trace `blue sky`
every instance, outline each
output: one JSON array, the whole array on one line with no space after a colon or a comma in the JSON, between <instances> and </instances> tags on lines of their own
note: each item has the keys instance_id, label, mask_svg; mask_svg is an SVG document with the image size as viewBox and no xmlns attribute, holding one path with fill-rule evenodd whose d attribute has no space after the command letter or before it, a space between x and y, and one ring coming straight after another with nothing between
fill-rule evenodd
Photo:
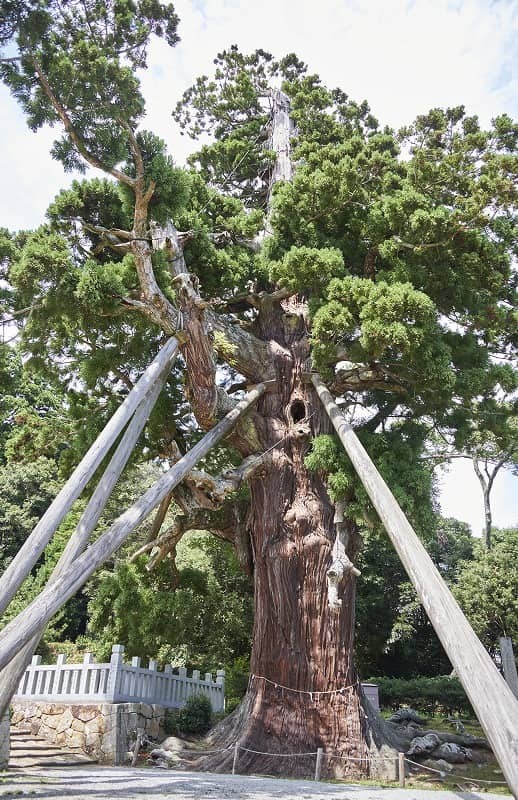
<instances>
[{"instance_id":1,"label":"blue sky","mask_svg":"<svg viewBox=\"0 0 518 800\"><path fill-rule=\"evenodd\" d=\"M215 54L235 42L245 51L261 47L278 56L294 51L330 85L342 87L355 100L367 99L379 120L398 128L432 107L464 104L485 123L503 111L518 118L518 3L512 0L318 0L261 0L179 0L174 4L181 20L180 33L183 41L172 51L159 41L153 45L143 83L148 106L147 126L161 135L168 143L171 152L180 163L185 157L191 143L184 137L180 137L171 120L171 110L183 91L197 75L210 72ZM42 221L45 209L57 191L72 180L48 155L53 131L28 132L22 115L5 89L0 87L0 148L3 182L8 189L0 194L0 225L13 229L34 227ZM468 521L478 533L483 520L480 490L470 464L456 464L442 480L442 511ZM494 490L495 523L505 526L518 522L518 480L509 474L498 477Z\"/></svg>"}]
</instances>

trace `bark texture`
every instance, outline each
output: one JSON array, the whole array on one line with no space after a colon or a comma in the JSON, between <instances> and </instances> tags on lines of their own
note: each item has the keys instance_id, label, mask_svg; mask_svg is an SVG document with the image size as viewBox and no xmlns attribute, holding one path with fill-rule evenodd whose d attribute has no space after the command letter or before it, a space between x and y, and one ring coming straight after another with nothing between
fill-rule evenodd
<instances>
[{"instance_id":1,"label":"bark texture","mask_svg":"<svg viewBox=\"0 0 518 800\"><path fill-rule=\"evenodd\" d=\"M354 524L336 513L321 475L309 472L304 463L313 436L330 431L329 420L313 386L303 379L309 365L309 336L305 305L292 297L262 307L255 324L254 335L270 344L275 382L259 401L248 443L232 439L246 455L251 444L269 457L249 478L250 504L247 526L253 561L255 593L255 616L250 682L244 702L238 711L213 734L211 746L226 746L239 741L239 772L313 776L316 750L321 746L325 752L322 776L356 776L380 773L372 768L371 757L382 751L390 738L364 701L353 661L353 642L356 578L353 571L346 569L338 585L339 604L331 604L328 589L328 571L333 561L333 547L338 532L347 558L354 562L360 541ZM197 762L196 767L225 771L232 767L233 751L229 750ZM389 748L385 754L391 757L396 753Z\"/></svg>"}]
</instances>

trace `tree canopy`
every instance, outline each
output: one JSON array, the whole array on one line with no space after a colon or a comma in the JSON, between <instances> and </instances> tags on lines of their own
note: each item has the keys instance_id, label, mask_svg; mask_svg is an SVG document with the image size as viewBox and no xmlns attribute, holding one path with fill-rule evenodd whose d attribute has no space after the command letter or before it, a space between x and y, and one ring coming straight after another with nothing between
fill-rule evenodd
<instances>
[{"instance_id":1,"label":"tree canopy","mask_svg":"<svg viewBox=\"0 0 518 800\"><path fill-rule=\"evenodd\" d=\"M344 686L353 691L343 723L332 698L317 714L326 736L342 741L341 724L362 730L361 700L352 663L355 581L351 575L342 582L340 612L331 610L323 588L334 547L340 542L351 564L365 539L366 598L384 562L397 580L391 620L406 607L416 629L424 630L406 583L380 545L381 526L349 462L338 447L307 380L308 372L322 373L407 514L438 561L453 573L460 553L439 544L450 536L435 514L431 450L440 437L459 448L517 386L510 358L516 349L515 299L517 124L502 114L486 129L462 107L430 110L398 132L378 124L366 102L354 102L341 88L328 88L292 53L278 60L263 50L243 55L235 45L216 56L214 75L200 77L182 96L173 114L181 129L195 139L211 133L184 169L175 164L163 140L140 126L145 107L138 76L153 34L176 45L178 20L172 7L153 0L85 0L63 3L0 2L1 75L35 130L47 123L60 130L51 153L67 170L93 166L103 175L74 183L55 198L40 229L3 240L2 266L27 368L67 389L87 441L133 384L166 336L177 335L183 359L173 370L142 442L142 452L162 466L172 462L232 407L244 385L266 381L269 388L255 410L173 495L178 511L170 529L147 547L174 561L182 534L204 529L233 544L241 565L255 576L255 612L252 669L256 677L280 672L279 683L313 698L314 687ZM149 619L154 601L162 608L163 564L155 575L153 595L145 585L140 561L105 576L92 624L120 631L133 642L142 635L139 618L110 619L112 598L136 591ZM248 691L263 706L250 719L246 742L261 750L267 730L276 728L267 688L250 683ZM297 698L282 705L293 747L312 747L320 739L301 724ZM359 764L374 744L358 734L347 750ZM191 574L202 595L217 597L219 579ZM290 126L282 158L274 140L283 114ZM180 582L176 610L181 619L183 587ZM167 625L158 638L176 635Z\"/></svg>"}]
</instances>

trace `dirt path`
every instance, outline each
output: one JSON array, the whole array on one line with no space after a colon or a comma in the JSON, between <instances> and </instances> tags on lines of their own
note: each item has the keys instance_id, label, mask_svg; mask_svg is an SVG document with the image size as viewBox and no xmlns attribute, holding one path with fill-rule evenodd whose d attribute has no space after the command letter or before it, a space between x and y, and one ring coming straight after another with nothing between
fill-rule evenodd
<instances>
[{"instance_id":1,"label":"dirt path","mask_svg":"<svg viewBox=\"0 0 518 800\"><path fill-rule=\"evenodd\" d=\"M60 798L68 800L134 800L138 798L152 798L156 800L273 800L277 798L284 800L460 800L512 800L509 796L474 792L430 791L415 789L372 788L349 784L329 784L295 780L284 780L268 778L181 772L166 770L133 768L91 767L53 768L25 770L12 769L0 774L0 800L29 796L41 800Z\"/></svg>"}]
</instances>

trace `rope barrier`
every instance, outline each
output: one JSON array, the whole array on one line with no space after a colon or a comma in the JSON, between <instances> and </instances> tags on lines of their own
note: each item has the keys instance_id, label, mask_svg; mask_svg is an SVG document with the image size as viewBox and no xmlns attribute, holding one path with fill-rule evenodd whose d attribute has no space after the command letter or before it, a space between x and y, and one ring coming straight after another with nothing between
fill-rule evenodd
<instances>
[{"instance_id":1,"label":"rope barrier","mask_svg":"<svg viewBox=\"0 0 518 800\"><path fill-rule=\"evenodd\" d=\"M422 769L441 775L441 777L455 778L476 784L480 783L498 785L505 784L505 780L497 781L484 779L472 778L465 775L459 775L442 770L439 770L414 761L405 757L405 762L416 766Z\"/></svg>"},{"instance_id":2,"label":"rope barrier","mask_svg":"<svg viewBox=\"0 0 518 800\"><path fill-rule=\"evenodd\" d=\"M224 748L206 751L190 751L187 755L202 756L224 752L241 751L263 756L287 758L318 756L319 752L315 751L296 753L280 753L260 751L242 746L238 741ZM473 778L465 775L461 775L430 767L405 757L403 761L422 770L426 770L444 777L461 780L472 784L505 785L505 780L492 780ZM372 757L368 755L361 757L346 756L333 752L321 750L320 757L330 759L336 759L347 762L367 763L371 765L378 765L383 762L393 764L398 757ZM182 761L187 759L180 757Z\"/></svg>"},{"instance_id":3,"label":"rope barrier","mask_svg":"<svg viewBox=\"0 0 518 800\"><path fill-rule=\"evenodd\" d=\"M294 693L300 694L309 695L312 700L314 696L338 694L343 694L347 691L357 686L357 684L351 684L337 689L321 691L300 690L285 686L277 682L262 676L251 674L249 679L261 680L272 685L276 688Z\"/></svg>"},{"instance_id":4,"label":"rope barrier","mask_svg":"<svg viewBox=\"0 0 518 800\"><path fill-rule=\"evenodd\" d=\"M237 748L246 752L268 756L273 756L289 758L293 757L304 756L316 756L318 752L292 753L271 753L253 750L242 746L237 743Z\"/></svg>"},{"instance_id":5,"label":"rope barrier","mask_svg":"<svg viewBox=\"0 0 518 800\"><path fill-rule=\"evenodd\" d=\"M227 746L228 747L212 750L187 751L186 755L193 756L203 756L211 754L222 753L220 752L230 751L234 748L234 744ZM182 756L179 757L184 760Z\"/></svg>"}]
</instances>

